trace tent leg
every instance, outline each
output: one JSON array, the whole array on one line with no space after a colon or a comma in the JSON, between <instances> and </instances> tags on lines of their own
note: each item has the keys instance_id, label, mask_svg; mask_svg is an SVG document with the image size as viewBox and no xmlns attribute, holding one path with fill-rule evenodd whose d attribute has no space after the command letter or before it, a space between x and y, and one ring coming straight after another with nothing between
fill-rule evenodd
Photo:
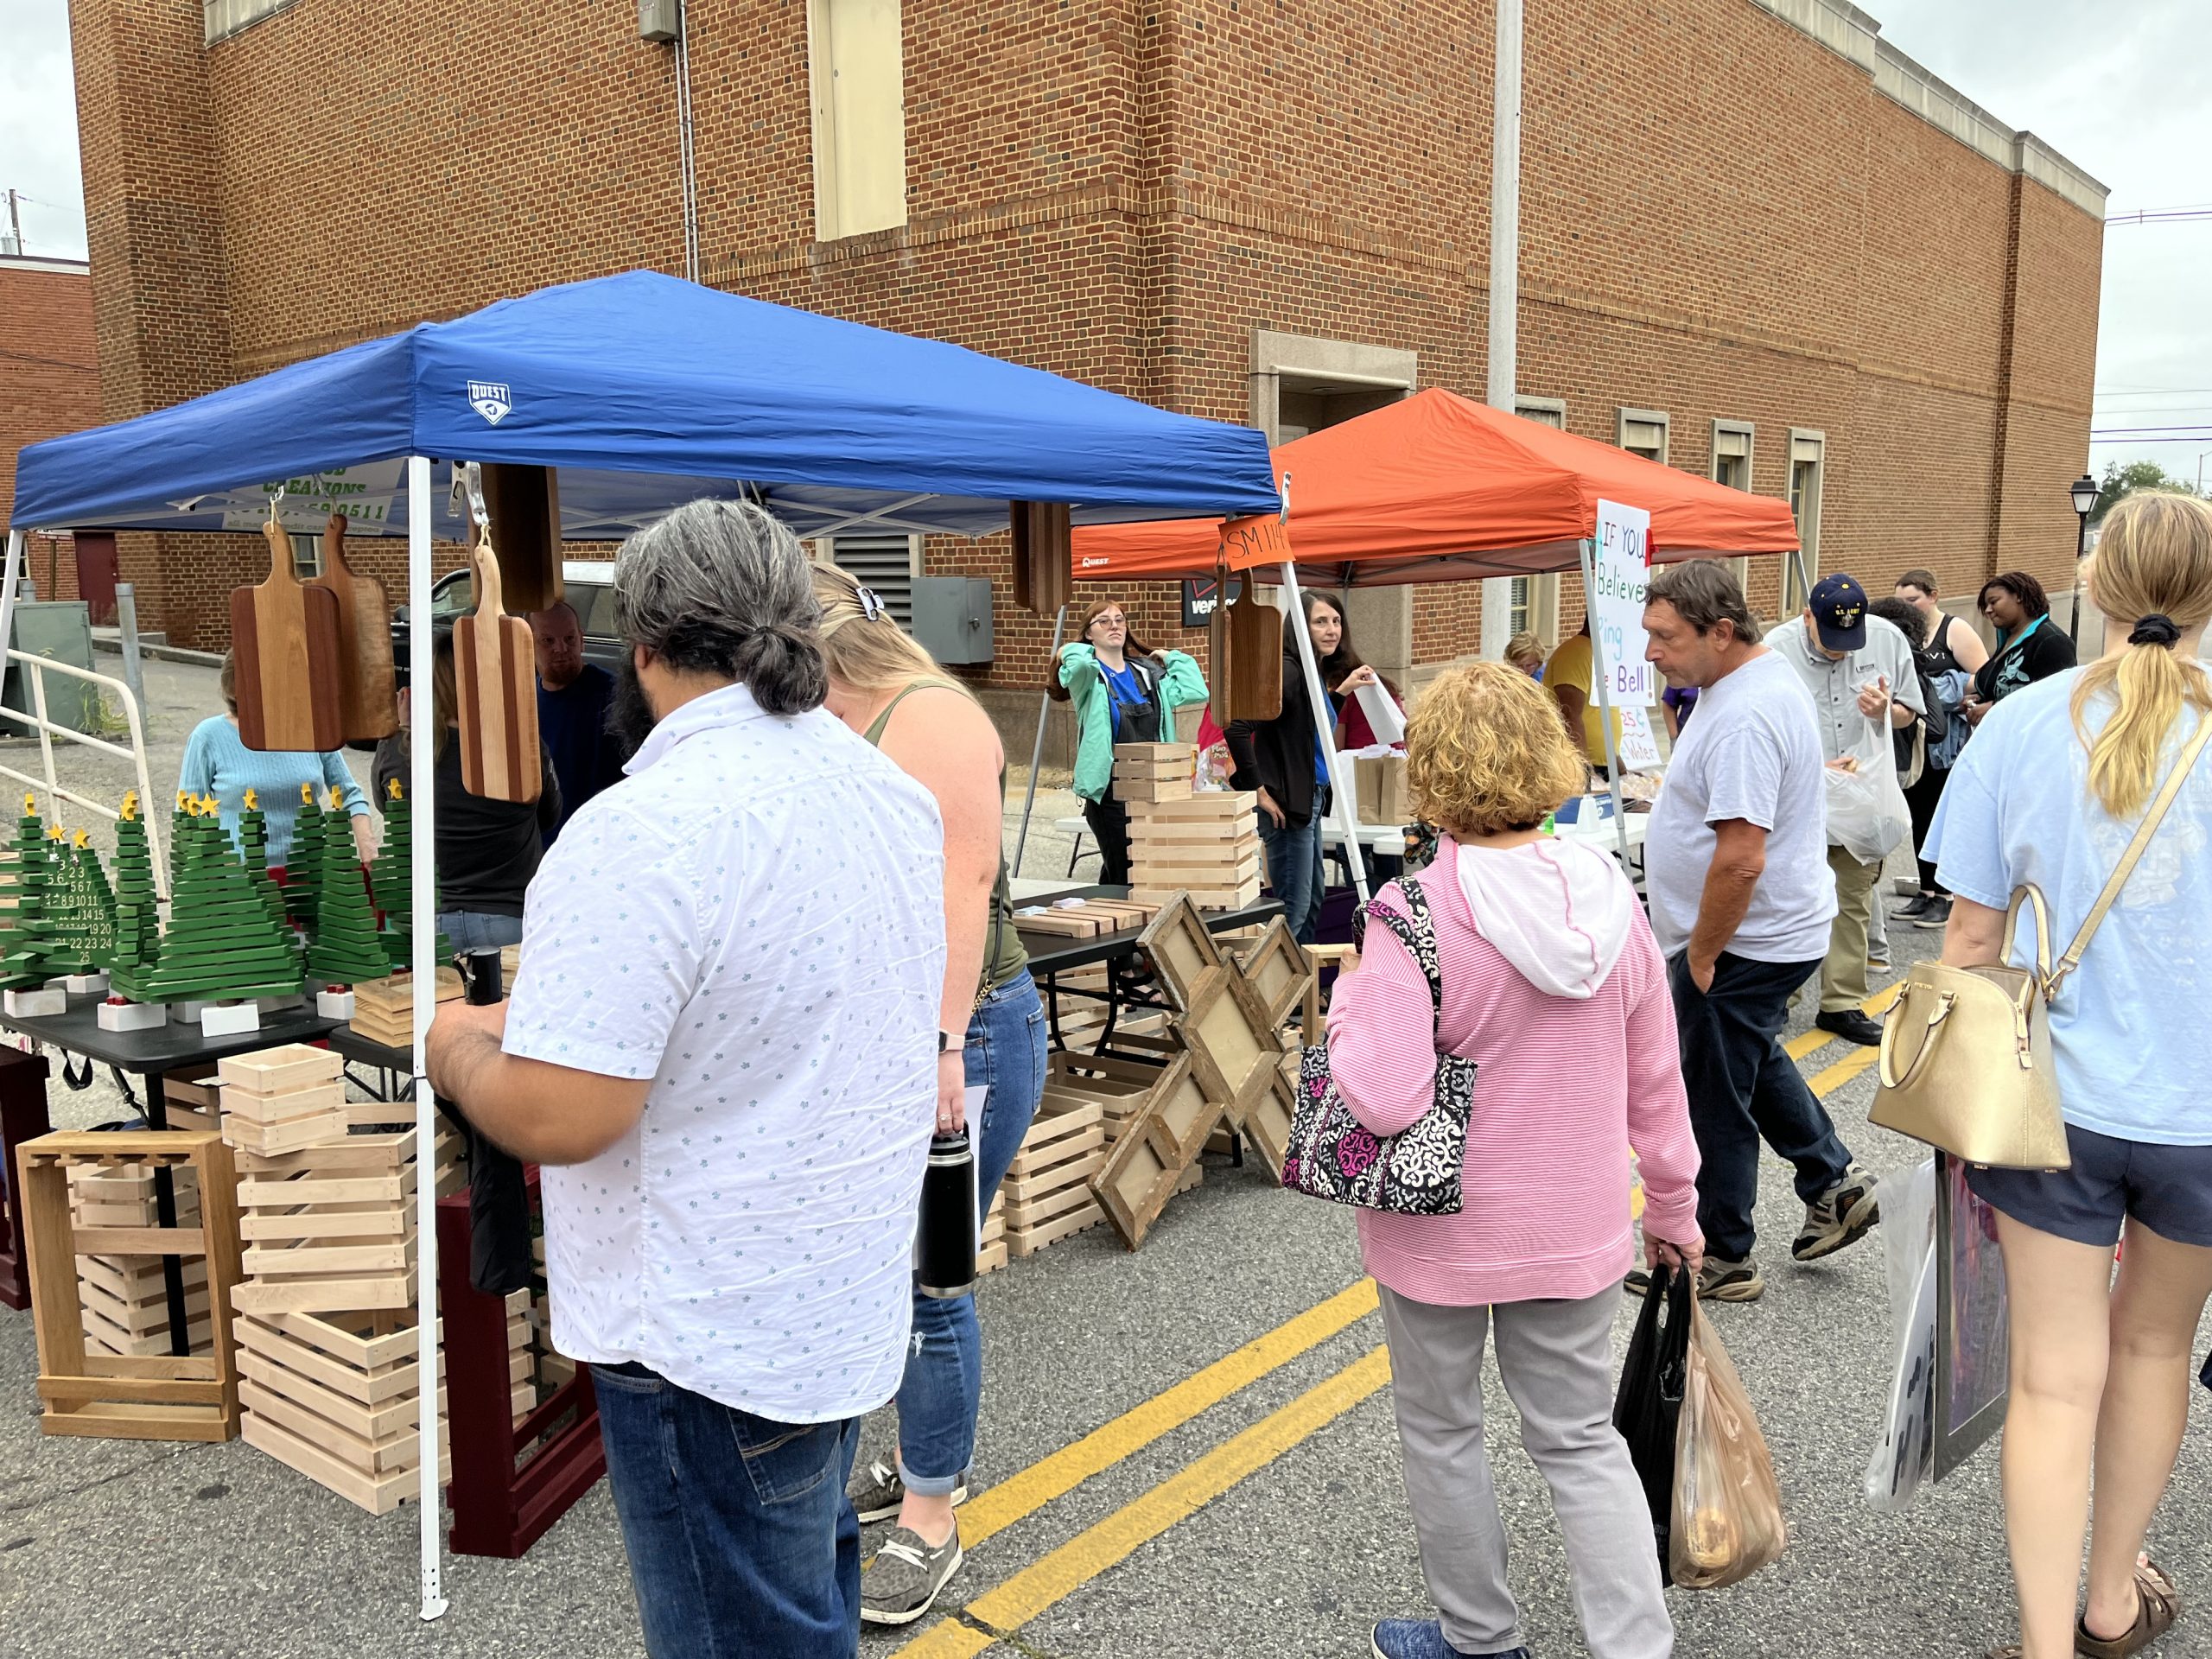
<instances>
[{"instance_id":1,"label":"tent leg","mask_svg":"<svg viewBox=\"0 0 2212 1659\"><path fill-rule=\"evenodd\" d=\"M1609 788L1622 871L1626 876L1630 870L1630 855L1620 783L1620 767L1606 673L1596 620L1593 599L1594 566L1592 543L1586 539L1580 545L1580 557L1592 655L1592 683L1599 699L1608 764Z\"/></svg>"},{"instance_id":2,"label":"tent leg","mask_svg":"<svg viewBox=\"0 0 2212 1659\"><path fill-rule=\"evenodd\" d=\"M1800 607L1809 605L1814 582L1806 563L1802 547L1791 549L1789 555L1800 585ZM1786 616L1776 619L1777 622L1786 620Z\"/></svg>"},{"instance_id":3,"label":"tent leg","mask_svg":"<svg viewBox=\"0 0 2212 1659\"><path fill-rule=\"evenodd\" d=\"M432 1621L448 1610L442 1589L438 1429L435 1382L437 1376L436 1121L425 1059L427 1034L435 1010L435 991L436 807L434 789L434 698L420 694L433 680L433 630L425 625L431 613L431 460L416 455L407 462L409 526L410 683L416 690L410 699L410 799L416 829L410 869L413 1084L416 1110L418 1358L418 1441L421 1619Z\"/></svg>"},{"instance_id":4,"label":"tent leg","mask_svg":"<svg viewBox=\"0 0 2212 1659\"><path fill-rule=\"evenodd\" d=\"M3 682L7 665L6 652L12 649L12 630L20 580L27 557L27 531L13 528L8 533L3 577L0 577L0 682ZM150 802L148 808L149 817L152 817Z\"/></svg>"},{"instance_id":5,"label":"tent leg","mask_svg":"<svg viewBox=\"0 0 2212 1659\"><path fill-rule=\"evenodd\" d=\"M1030 825L1051 701L1049 691L1040 696L1040 703L1019 836L1010 874L1018 877ZM1068 609L1065 603L1057 613L1052 649L1048 658L1047 676L1055 675Z\"/></svg>"},{"instance_id":6,"label":"tent leg","mask_svg":"<svg viewBox=\"0 0 2212 1659\"><path fill-rule=\"evenodd\" d=\"M1289 601L1289 613L1300 647L1300 660L1308 692L1309 702L1321 752L1326 758L1334 799L1345 841L1345 851L1357 899L1363 907L1370 897L1363 849L1359 840L1355 802L1344 780L1343 757L1337 753L1327 713L1328 705L1310 636L1294 564L1287 558L1281 566Z\"/></svg>"}]
</instances>

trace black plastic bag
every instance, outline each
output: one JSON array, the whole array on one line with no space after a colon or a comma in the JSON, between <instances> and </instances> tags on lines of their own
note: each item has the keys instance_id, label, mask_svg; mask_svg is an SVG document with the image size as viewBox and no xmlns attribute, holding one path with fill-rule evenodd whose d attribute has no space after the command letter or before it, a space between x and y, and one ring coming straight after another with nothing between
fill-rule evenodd
<instances>
[{"instance_id":1,"label":"black plastic bag","mask_svg":"<svg viewBox=\"0 0 2212 1659\"><path fill-rule=\"evenodd\" d=\"M2208 1354L2204 1366L2200 1375L2200 1379L2203 1386L2208 1389L2212 1389L2212 1354Z\"/></svg>"},{"instance_id":2,"label":"black plastic bag","mask_svg":"<svg viewBox=\"0 0 2212 1659\"><path fill-rule=\"evenodd\" d=\"M1627 1353L1612 1421L1626 1442L1652 1517L1656 1549L1664 1582L1670 1583L1670 1541L1679 1420L1683 1400L1693 1306L1691 1275L1662 1266L1655 1269Z\"/></svg>"}]
</instances>

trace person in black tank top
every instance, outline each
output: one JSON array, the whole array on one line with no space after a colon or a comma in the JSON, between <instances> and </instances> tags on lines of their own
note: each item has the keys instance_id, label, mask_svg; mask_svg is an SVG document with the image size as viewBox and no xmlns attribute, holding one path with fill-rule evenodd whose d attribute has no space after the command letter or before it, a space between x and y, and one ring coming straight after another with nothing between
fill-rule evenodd
<instances>
[{"instance_id":1,"label":"person in black tank top","mask_svg":"<svg viewBox=\"0 0 2212 1659\"><path fill-rule=\"evenodd\" d=\"M1939 608L1937 578L1928 569L1915 568L1897 577L1895 595L1912 606L1928 623L1927 642L1917 656L1921 670L1939 688L1961 689L1988 658L1987 646L1968 624ZM1916 851L1923 849L1954 761L1967 730L1962 699L1945 701L1945 712L1955 728L1954 741L1930 748L1922 775L1904 790L1911 819ZM1891 913L1923 929L1941 930L1948 923L1950 900L1937 880L1935 865L1923 857L1918 860L1919 893Z\"/></svg>"}]
</instances>

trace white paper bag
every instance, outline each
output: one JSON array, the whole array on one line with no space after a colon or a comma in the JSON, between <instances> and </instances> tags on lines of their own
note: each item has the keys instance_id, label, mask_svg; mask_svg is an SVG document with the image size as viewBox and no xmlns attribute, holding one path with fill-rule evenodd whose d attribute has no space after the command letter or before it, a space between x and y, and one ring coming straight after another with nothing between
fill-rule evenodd
<instances>
[{"instance_id":1,"label":"white paper bag","mask_svg":"<svg viewBox=\"0 0 2212 1659\"><path fill-rule=\"evenodd\" d=\"M1402 714L1387 690L1377 683L1360 685L1355 692L1356 701L1365 715L1377 743L1385 746L1395 745L1404 741L1406 728Z\"/></svg>"}]
</instances>

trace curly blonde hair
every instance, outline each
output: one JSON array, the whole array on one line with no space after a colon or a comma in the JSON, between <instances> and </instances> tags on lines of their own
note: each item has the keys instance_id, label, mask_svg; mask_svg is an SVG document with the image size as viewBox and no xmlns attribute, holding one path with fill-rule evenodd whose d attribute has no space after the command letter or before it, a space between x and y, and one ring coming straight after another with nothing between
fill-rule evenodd
<instances>
[{"instance_id":1,"label":"curly blonde hair","mask_svg":"<svg viewBox=\"0 0 2212 1659\"><path fill-rule=\"evenodd\" d=\"M1408 784L1412 809L1424 821L1456 835L1490 835L1533 827L1587 782L1587 766L1568 738L1555 701L1537 682L1505 663L1478 662L1446 672L1419 697L1407 727Z\"/></svg>"}]
</instances>

